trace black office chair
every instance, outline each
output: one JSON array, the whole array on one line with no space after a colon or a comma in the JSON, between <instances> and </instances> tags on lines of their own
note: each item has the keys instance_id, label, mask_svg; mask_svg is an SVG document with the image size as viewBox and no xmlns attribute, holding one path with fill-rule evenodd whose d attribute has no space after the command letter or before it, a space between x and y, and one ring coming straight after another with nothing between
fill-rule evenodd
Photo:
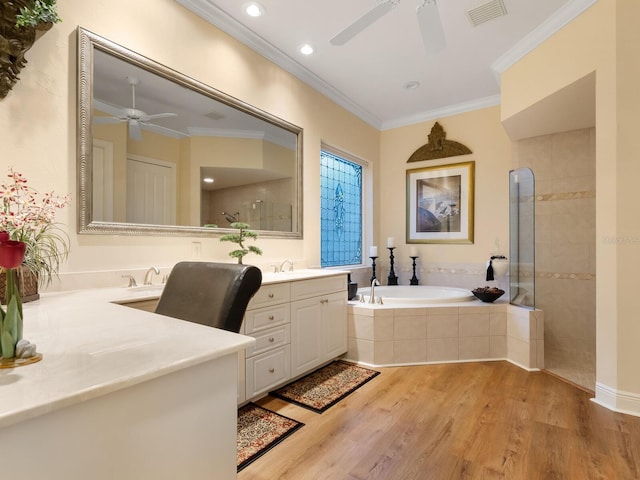
<instances>
[{"instance_id":1,"label":"black office chair","mask_svg":"<svg viewBox=\"0 0 640 480\"><path fill-rule=\"evenodd\" d=\"M255 266L236 264L205 262L180 262L172 269L155 311L159 314L239 333L248 302L261 286L262 276L261 271Z\"/></svg>"}]
</instances>

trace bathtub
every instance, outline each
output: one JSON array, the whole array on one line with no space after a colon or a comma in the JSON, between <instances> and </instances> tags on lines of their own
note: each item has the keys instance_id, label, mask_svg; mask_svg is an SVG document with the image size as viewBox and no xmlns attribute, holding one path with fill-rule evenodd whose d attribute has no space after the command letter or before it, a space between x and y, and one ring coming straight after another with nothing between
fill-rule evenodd
<instances>
[{"instance_id":1,"label":"bathtub","mask_svg":"<svg viewBox=\"0 0 640 480\"><path fill-rule=\"evenodd\" d=\"M381 297L384 304L388 305L405 304L439 304L472 301L477 299L469 290L459 288L439 286L375 286L375 298ZM370 291L370 287L358 289L358 295L365 295L365 302L369 302Z\"/></svg>"},{"instance_id":2,"label":"bathtub","mask_svg":"<svg viewBox=\"0 0 640 480\"><path fill-rule=\"evenodd\" d=\"M357 293L364 296L364 302L348 301L348 349L344 359L353 362L375 367L430 364L437 363L507 360L527 370L536 370L544 368L544 313L538 309L531 310L511 305L503 298L494 303L484 303L476 299L468 289L438 286L375 286L375 295L382 298L383 304L369 304L370 288L360 288Z\"/></svg>"}]
</instances>

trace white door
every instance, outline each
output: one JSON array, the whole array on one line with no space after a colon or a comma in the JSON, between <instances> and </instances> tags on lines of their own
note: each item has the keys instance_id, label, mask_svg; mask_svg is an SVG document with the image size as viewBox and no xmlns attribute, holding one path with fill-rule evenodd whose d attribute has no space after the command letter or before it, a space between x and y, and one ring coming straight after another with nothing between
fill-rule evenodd
<instances>
[{"instance_id":1,"label":"white door","mask_svg":"<svg viewBox=\"0 0 640 480\"><path fill-rule=\"evenodd\" d=\"M175 225L176 221L176 183L175 164L147 158L131 155L127 160L127 223L163 225Z\"/></svg>"},{"instance_id":2,"label":"white door","mask_svg":"<svg viewBox=\"0 0 640 480\"><path fill-rule=\"evenodd\" d=\"M113 146L112 142L97 139L93 139L92 162L92 183L93 187L92 198L92 221L100 221L109 222L113 221Z\"/></svg>"}]
</instances>

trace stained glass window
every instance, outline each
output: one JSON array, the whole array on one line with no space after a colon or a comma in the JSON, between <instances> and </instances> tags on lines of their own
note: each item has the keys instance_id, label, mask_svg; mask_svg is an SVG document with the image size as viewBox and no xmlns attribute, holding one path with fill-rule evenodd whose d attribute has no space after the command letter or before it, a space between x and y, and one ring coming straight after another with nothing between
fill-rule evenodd
<instances>
[{"instance_id":1,"label":"stained glass window","mask_svg":"<svg viewBox=\"0 0 640 480\"><path fill-rule=\"evenodd\" d=\"M321 154L321 263L322 267L362 264L362 183L363 167L359 164L345 159L323 150Z\"/></svg>"}]
</instances>

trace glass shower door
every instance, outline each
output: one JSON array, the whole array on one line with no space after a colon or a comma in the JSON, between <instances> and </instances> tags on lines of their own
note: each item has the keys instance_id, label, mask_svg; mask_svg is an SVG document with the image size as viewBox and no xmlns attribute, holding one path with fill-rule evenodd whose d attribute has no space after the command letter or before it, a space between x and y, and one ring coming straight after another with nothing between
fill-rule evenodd
<instances>
[{"instance_id":1,"label":"glass shower door","mask_svg":"<svg viewBox=\"0 0 640 480\"><path fill-rule=\"evenodd\" d=\"M528 168L521 168L510 171L509 180L510 206L509 210L510 248L509 263L510 303L521 307L535 308L535 178L532 170Z\"/></svg>"}]
</instances>

